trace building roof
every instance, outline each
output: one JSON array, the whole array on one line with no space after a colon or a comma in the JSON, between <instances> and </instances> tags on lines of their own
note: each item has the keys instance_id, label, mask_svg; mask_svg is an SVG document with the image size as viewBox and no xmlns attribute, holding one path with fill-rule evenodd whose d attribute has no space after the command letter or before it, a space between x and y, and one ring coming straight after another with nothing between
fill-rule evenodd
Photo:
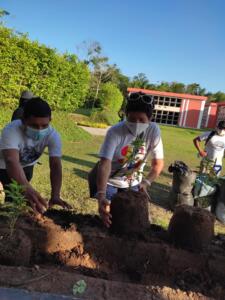
<instances>
[{"instance_id":1,"label":"building roof","mask_svg":"<svg viewBox=\"0 0 225 300\"><path fill-rule=\"evenodd\" d=\"M168 92L153 90L144 89L138 88L128 88L127 91L130 92L142 92L147 94L156 95L154 96L172 97L186 99L190 99L202 101L206 101L207 99L207 97L206 96L202 96L189 94L178 93Z\"/></svg>"}]
</instances>

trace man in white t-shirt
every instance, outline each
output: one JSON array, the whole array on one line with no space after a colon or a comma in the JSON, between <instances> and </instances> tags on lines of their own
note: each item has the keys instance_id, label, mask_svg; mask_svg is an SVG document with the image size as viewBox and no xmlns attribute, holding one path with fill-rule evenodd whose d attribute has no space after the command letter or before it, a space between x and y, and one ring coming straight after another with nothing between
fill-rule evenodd
<instances>
[{"instance_id":1,"label":"man in white t-shirt","mask_svg":"<svg viewBox=\"0 0 225 300\"><path fill-rule=\"evenodd\" d=\"M151 184L159 175L163 169L164 161L163 148L159 126L155 123L151 122L152 113L154 106L153 100L151 96L140 93L132 93L127 97L126 116L126 120L119 123L109 129L100 151L100 159L97 177L97 192L96 196L99 204L99 212L106 226L110 226L111 222L110 207L110 200L114 194L129 187L136 191L140 190L147 193L147 189ZM151 157L151 169L148 175L143 179L142 172L149 154Z\"/></svg>"},{"instance_id":2,"label":"man in white t-shirt","mask_svg":"<svg viewBox=\"0 0 225 300\"><path fill-rule=\"evenodd\" d=\"M69 209L69 205L60 198L60 193L62 181L61 152L61 140L59 134L50 126L51 116L51 110L47 102L38 97L34 97L24 106L23 120L16 120L8 124L3 130L0 139L0 179L5 189L12 179L13 179L25 187L25 196L35 212L43 213L47 209L48 205L52 205L56 204ZM50 171L51 191L51 198L48 204L30 183L33 173L33 167L37 162L46 147L48 146ZM6 196L6 201L9 200Z\"/></svg>"},{"instance_id":3,"label":"man in white t-shirt","mask_svg":"<svg viewBox=\"0 0 225 300\"><path fill-rule=\"evenodd\" d=\"M202 165L204 165L204 160L206 160L212 163L214 167L216 172L219 173L222 167L222 163L224 155L225 145L225 121L220 121L217 126L217 128L213 131L206 132L201 135L197 137L193 140L195 146L198 151L200 156L203 158L202 161ZM204 149L202 148L200 143L204 141L205 143Z\"/></svg>"}]
</instances>

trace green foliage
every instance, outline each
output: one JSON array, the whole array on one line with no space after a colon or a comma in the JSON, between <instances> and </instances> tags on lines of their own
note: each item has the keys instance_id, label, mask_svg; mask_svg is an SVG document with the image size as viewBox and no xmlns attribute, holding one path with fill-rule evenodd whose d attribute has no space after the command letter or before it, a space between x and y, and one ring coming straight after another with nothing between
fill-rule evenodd
<instances>
[{"instance_id":1,"label":"green foliage","mask_svg":"<svg viewBox=\"0 0 225 300\"><path fill-rule=\"evenodd\" d=\"M77 283L73 285L73 295L78 295L78 294L80 295L84 293L86 289L87 285L85 281L84 280L80 280L76 282Z\"/></svg>"},{"instance_id":2,"label":"green foliage","mask_svg":"<svg viewBox=\"0 0 225 300\"><path fill-rule=\"evenodd\" d=\"M119 89L116 86L116 85L110 82L107 83L103 84L102 85L99 94L99 104L100 108L108 110L114 112L118 112L121 107L123 100L123 96Z\"/></svg>"},{"instance_id":3,"label":"green foliage","mask_svg":"<svg viewBox=\"0 0 225 300\"><path fill-rule=\"evenodd\" d=\"M98 123L90 121L80 121L76 123L78 124L77 125L89 127L98 128L102 128L104 129L108 127L105 123Z\"/></svg>"},{"instance_id":4,"label":"green foliage","mask_svg":"<svg viewBox=\"0 0 225 300\"><path fill-rule=\"evenodd\" d=\"M7 202L0 206L0 216L3 216L8 218L9 220L10 236L12 236L15 226L17 220L19 216L28 213L32 211L31 207L29 206L28 205L26 198L25 200L24 191L24 187L16 182L14 179L9 185L8 185L6 190L4 190L5 194L11 198L13 202Z\"/></svg>"},{"instance_id":5,"label":"green foliage","mask_svg":"<svg viewBox=\"0 0 225 300\"><path fill-rule=\"evenodd\" d=\"M16 34L13 30L0 26L0 80L1 84L0 89L0 105L12 108L17 105L20 94L22 90L28 89L32 90L35 94L42 97L47 100L53 109L72 111L83 105L88 89L90 77L89 71L86 65L78 60L75 55L57 53L55 49L52 49L38 43L30 41L26 35L22 34Z\"/></svg>"},{"instance_id":6,"label":"green foliage","mask_svg":"<svg viewBox=\"0 0 225 300\"><path fill-rule=\"evenodd\" d=\"M105 123L109 125L113 125L117 123L118 122L120 118L119 119L118 113L114 112L110 112L109 110L103 110L101 111L97 111L93 112L90 118L93 122L101 123Z\"/></svg>"}]
</instances>

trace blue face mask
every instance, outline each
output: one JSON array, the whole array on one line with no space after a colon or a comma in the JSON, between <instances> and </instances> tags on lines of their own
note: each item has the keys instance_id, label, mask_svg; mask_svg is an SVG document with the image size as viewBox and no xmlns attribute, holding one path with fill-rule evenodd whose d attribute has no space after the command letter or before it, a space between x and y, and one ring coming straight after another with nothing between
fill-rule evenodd
<instances>
[{"instance_id":1,"label":"blue face mask","mask_svg":"<svg viewBox=\"0 0 225 300\"><path fill-rule=\"evenodd\" d=\"M26 129L26 135L30 138L36 141L39 141L49 134L50 128L48 127L44 129L41 130L35 129L31 127L27 126Z\"/></svg>"}]
</instances>

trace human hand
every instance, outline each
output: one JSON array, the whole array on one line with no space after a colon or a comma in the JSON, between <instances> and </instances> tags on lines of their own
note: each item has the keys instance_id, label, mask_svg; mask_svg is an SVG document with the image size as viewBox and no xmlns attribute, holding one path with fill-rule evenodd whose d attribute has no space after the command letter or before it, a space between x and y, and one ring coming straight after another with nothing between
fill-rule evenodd
<instances>
[{"instance_id":1,"label":"human hand","mask_svg":"<svg viewBox=\"0 0 225 300\"><path fill-rule=\"evenodd\" d=\"M147 196L149 199L150 201L151 199L148 193L148 189L151 185L151 182L149 180L143 179L139 186L139 191L144 192Z\"/></svg>"},{"instance_id":2,"label":"human hand","mask_svg":"<svg viewBox=\"0 0 225 300\"><path fill-rule=\"evenodd\" d=\"M202 157L206 157L207 156L207 152L203 150L201 150L200 152L199 150L199 155Z\"/></svg>"},{"instance_id":3,"label":"human hand","mask_svg":"<svg viewBox=\"0 0 225 300\"><path fill-rule=\"evenodd\" d=\"M72 206L67 203L67 202L63 200L59 197L51 197L51 199L49 201L49 207L52 207L54 205L58 205L62 207L64 209L72 209Z\"/></svg>"},{"instance_id":4,"label":"human hand","mask_svg":"<svg viewBox=\"0 0 225 300\"><path fill-rule=\"evenodd\" d=\"M98 195L98 206L99 214L105 226L108 228L111 226L112 222L112 215L110 213L110 203L106 198L104 194L100 194L102 195Z\"/></svg>"},{"instance_id":5,"label":"human hand","mask_svg":"<svg viewBox=\"0 0 225 300\"><path fill-rule=\"evenodd\" d=\"M25 197L28 201L31 207L36 214L42 214L47 210L48 206L47 200L42 197L33 187L29 186L28 186L26 187L25 188Z\"/></svg>"}]
</instances>

